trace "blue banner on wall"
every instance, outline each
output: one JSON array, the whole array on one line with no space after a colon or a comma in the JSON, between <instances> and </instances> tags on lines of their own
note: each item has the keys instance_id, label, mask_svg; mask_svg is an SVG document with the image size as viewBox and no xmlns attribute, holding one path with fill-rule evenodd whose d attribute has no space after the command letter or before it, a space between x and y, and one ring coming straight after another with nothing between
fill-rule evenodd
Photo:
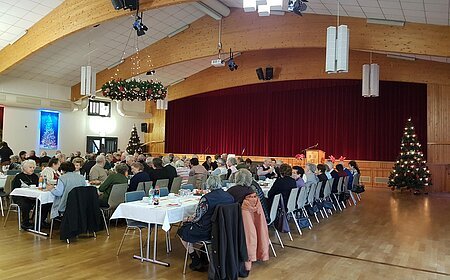
<instances>
[{"instance_id":1,"label":"blue banner on wall","mask_svg":"<svg viewBox=\"0 0 450 280\"><path fill-rule=\"evenodd\" d=\"M40 132L39 145L41 149L47 149L54 150L58 149L59 123L59 112L44 111L40 111Z\"/></svg>"}]
</instances>

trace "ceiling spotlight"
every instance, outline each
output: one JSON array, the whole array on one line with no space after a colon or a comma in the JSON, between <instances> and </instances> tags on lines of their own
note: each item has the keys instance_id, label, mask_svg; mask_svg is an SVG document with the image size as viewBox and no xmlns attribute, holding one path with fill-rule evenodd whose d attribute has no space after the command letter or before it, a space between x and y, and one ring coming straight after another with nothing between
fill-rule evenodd
<instances>
[{"instance_id":1,"label":"ceiling spotlight","mask_svg":"<svg viewBox=\"0 0 450 280\"><path fill-rule=\"evenodd\" d=\"M230 71L233 71L238 69L238 65L234 62L234 59L233 54L231 48L230 49L230 56L227 63L228 67Z\"/></svg>"},{"instance_id":2,"label":"ceiling spotlight","mask_svg":"<svg viewBox=\"0 0 450 280\"><path fill-rule=\"evenodd\" d=\"M155 70L151 70L147 72L146 75L151 75L149 76L154 75L155 75L156 71Z\"/></svg>"},{"instance_id":3,"label":"ceiling spotlight","mask_svg":"<svg viewBox=\"0 0 450 280\"><path fill-rule=\"evenodd\" d=\"M143 13L141 13L141 16L138 16L138 13L136 13L135 20L134 24L133 22L133 27L136 31L137 32L137 36L140 36L145 35L145 32L148 31L148 27L144 25L142 21Z\"/></svg>"},{"instance_id":4,"label":"ceiling spotlight","mask_svg":"<svg viewBox=\"0 0 450 280\"><path fill-rule=\"evenodd\" d=\"M302 16L302 14L301 12L305 11L307 8L306 2L308 2L308 0L289 0L288 5L288 11L293 12L298 15Z\"/></svg>"}]
</instances>

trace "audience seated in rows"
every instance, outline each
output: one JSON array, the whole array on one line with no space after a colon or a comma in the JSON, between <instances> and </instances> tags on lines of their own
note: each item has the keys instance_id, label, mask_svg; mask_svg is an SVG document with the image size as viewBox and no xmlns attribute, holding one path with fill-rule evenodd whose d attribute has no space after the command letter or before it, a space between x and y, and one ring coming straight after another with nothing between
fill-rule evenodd
<instances>
[{"instance_id":1,"label":"audience seated in rows","mask_svg":"<svg viewBox=\"0 0 450 280\"><path fill-rule=\"evenodd\" d=\"M218 176L223 175L227 175L228 171L227 166L226 168L225 163L222 158L219 158L217 161L217 163L218 167L210 174Z\"/></svg>"},{"instance_id":2,"label":"audience seated in rows","mask_svg":"<svg viewBox=\"0 0 450 280\"><path fill-rule=\"evenodd\" d=\"M214 211L217 205L222 205L234 203L234 198L228 192L223 191L220 177L212 175L207 179L206 184L207 188L212 191L202 196L196 208L194 215L188 218L179 229L177 233L180 237L183 244L187 250L193 262L188 266L193 270L199 270L208 265L207 259L205 255L199 256L192 246L187 247L188 243L195 243L199 241L206 241L211 239L212 222L211 221Z\"/></svg>"},{"instance_id":3,"label":"audience seated in rows","mask_svg":"<svg viewBox=\"0 0 450 280\"><path fill-rule=\"evenodd\" d=\"M118 184L127 184L128 182L128 166L125 164L120 163L122 164L117 164L115 168L116 173L113 173L108 176L100 186L98 190L100 193L99 201L100 207L109 207L108 201L113 185Z\"/></svg>"},{"instance_id":4,"label":"audience seated in rows","mask_svg":"<svg viewBox=\"0 0 450 280\"><path fill-rule=\"evenodd\" d=\"M61 172L62 174L59 178L56 186L48 184L46 188L55 196L51 210L50 217L52 219L62 215L65 211L67 199L68 195L72 189L78 187L87 185L84 177L78 173L75 173L75 165L71 162L63 162L60 166Z\"/></svg>"},{"instance_id":5,"label":"audience seated in rows","mask_svg":"<svg viewBox=\"0 0 450 280\"><path fill-rule=\"evenodd\" d=\"M300 166L293 166L292 169L292 177L296 182L296 186L299 188L301 188L305 186L305 183L303 179L304 171L304 169Z\"/></svg>"},{"instance_id":6,"label":"audience seated in rows","mask_svg":"<svg viewBox=\"0 0 450 280\"><path fill-rule=\"evenodd\" d=\"M260 176L264 176L269 179L276 177L275 169L270 159L266 158L263 163L257 170L257 175Z\"/></svg>"}]
</instances>

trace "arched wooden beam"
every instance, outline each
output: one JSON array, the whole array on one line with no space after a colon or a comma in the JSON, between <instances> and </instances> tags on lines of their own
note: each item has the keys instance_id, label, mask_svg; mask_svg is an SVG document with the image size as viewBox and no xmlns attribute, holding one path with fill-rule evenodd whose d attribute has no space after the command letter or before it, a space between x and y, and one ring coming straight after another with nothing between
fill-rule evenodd
<instances>
[{"instance_id":1,"label":"arched wooden beam","mask_svg":"<svg viewBox=\"0 0 450 280\"><path fill-rule=\"evenodd\" d=\"M4 71L27 57L33 53L43 48L49 44L73 33L98 24L126 15L135 13L128 10L115 11L110 0L66 0L51 12L30 28L24 36L12 45L6 47L0 51L0 73ZM192 0L141 0L140 9L142 11L160 8L166 6L192 2Z\"/></svg>"}]
</instances>

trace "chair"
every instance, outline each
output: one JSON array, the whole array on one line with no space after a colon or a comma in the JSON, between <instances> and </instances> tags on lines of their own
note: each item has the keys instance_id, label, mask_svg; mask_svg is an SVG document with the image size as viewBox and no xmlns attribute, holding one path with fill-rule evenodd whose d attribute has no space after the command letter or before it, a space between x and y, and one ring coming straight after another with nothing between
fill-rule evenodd
<instances>
[{"instance_id":1,"label":"chair","mask_svg":"<svg viewBox=\"0 0 450 280\"><path fill-rule=\"evenodd\" d=\"M280 202L281 194L278 194L274 196L271 209L270 212L270 221L268 222L268 226L273 226L276 235L279 241L282 248L284 248L284 244L283 244L280 236L279 233L274 224L276 217L278 209L279 204ZM271 244L271 246L273 250L273 246Z\"/></svg>"},{"instance_id":2,"label":"chair","mask_svg":"<svg viewBox=\"0 0 450 280\"><path fill-rule=\"evenodd\" d=\"M328 180L327 181L324 188L323 195L323 201L331 201L332 203L331 194L331 188L333 180L333 178L332 178ZM336 207L335 207L334 203L332 204L335 211L336 211ZM331 208L330 210L330 214L332 214ZM325 210L327 210L326 208Z\"/></svg>"},{"instance_id":3,"label":"chair","mask_svg":"<svg viewBox=\"0 0 450 280\"><path fill-rule=\"evenodd\" d=\"M209 253L208 246L211 245L211 241L207 240L209 241L200 241L194 244L190 243L187 243L184 263L183 270L183 275L187 274L186 273L186 269L189 253L188 247L189 249L190 245L196 251L202 252L206 254L209 263L210 261L210 257ZM202 245L200 246L202 247L198 248L193 245ZM205 248L204 250L201 248Z\"/></svg>"},{"instance_id":4,"label":"chair","mask_svg":"<svg viewBox=\"0 0 450 280\"><path fill-rule=\"evenodd\" d=\"M321 202L320 196L321 188L322 190L323 181L319 181L317 184L315 191L314 200L317 205ZM327 218L328 218L328 216L327 211L322 211L324 210L323 207L319 207L319 210L322 216L323 219L324 217L324 213Z\"/></svg>"},{"instance_id":5,"label":"chair","mask_svg":"<svg viewBox=\"0 0 450 280\"><path fill-rule=\"evenodd\" d=\"M287 204L287 209L288 221L291 216L293 218L298 231L301 236L302 234L302 232L299 226L295 215L295 211L297 210L296 205L297 198L299 189L297 188L293 188L290 193Z\"/></svg>"},{"instance_id":6,"label":"chair","mask_svg":"<svg viewBox=\"0 0 450 280\"><path fill-rule=\"evenodd\" d=\"M12 186L12 181L14 180L15 176L16 175L7 175L7 176L4 187L4 191L5 197L8 197L9 203L8 209L3 226L5 227L11 211L13 212L17 212L18 216L18 227L20 231L21 229L21 214L19 205L13 202L11 197L10 196Z\"/></svg>"},{"instance_id":7,"label":"chair","mask_svg":"<svg viewBox=\"0 0 450 280\"><path fill-rule=\"evenodd\" d=\"M300 189L300 193L297 199L297 210L301 210L304 216L308 218L309 224L309 228L310 230L313 226L305 207L307 203L307 201L308 187L305 186Z\"/></svg>"},{"instance_id":8,"label":"chair","mask_svg":"<svg viewBox=\"0 0 450 280\"><path fill-rule=\"evenodd\" d=\"M336 196L336 193L333 193L334 200L336 201L336 205L337 204L340 211L343 211L340 203L338 197L339 196L340 192L340 186L342 185L343 177L341 177L338 179L337 188L337 194L338 196ZM336 178L332 179L335 180L336 180ZM333 182L334 184L334 181Z\"/></svg>"},{"instance_id":9,"label":"chair","mask_svg":"<svg viewBox=\"0 0 450 280\"><path fill-rule=\"evenodd\" d=\"M313 183L308 186L305 186L309 189L307 189L308 193L307 200L307 204L313 209L314 204L315 190L317 187L317 183ZM317 213L313 210L315 218L318 224L320 222L318 218Z\"/></svg>"},{"instance_id":10,"label":"chair","mask_svg":"<svg viewBox=\"0 0 450 280\"><path fill-rule=\"evenodd\" d=\"M106 221L105 212L110 213L110 212L115 210L119 204L124 202L125 196L128 186L128 184L124 183L126 184L117 184L112 186L112 189L110 195L108 199L108 203L109 207L107 209L106 207L100 208L102 213L102 215L107 233L108 237L110 235L108 225Z\"/></svg>"},{"instance_id":11,"label":"chair","mask_svg":"<svg viewBox=\"0 0 450 280\"><path fill-rule=\"evenodd\" d=\"M148 194L149 190L153 188L153 182L151 181L147 182L140 182L137 187L136 191L144 191L146 196L148 196Z\"/></svg>"},{"instance_id":12,"label":"chair","mask_svg":"<svg viewBox=\"0 0 450 280\"><path fill-rule=\"evenodd\" d=\"M166 187L161 187L159 188L160 192L160 197L163 197L168 196L169 192L169 189Z\"/></svg>"},{"instance_id":13,"label":"chair","mask_svg":"<svg viewBox=\"0 0 450 280\"><path fill-rule=\"evenodd\" d=\"M194 187L194 185L192 184L185 184L181 186L181 189L188 190L186 189L193 191Z\"/></svg>"},{"instance_id":14,"label":"chair","mask_svg":"<svg viewBox=\"0 0 450 280\"><path fill-rule=\"evenodd\" d=\"M182 177L178 176L173 179L171 190L172 193L178 193L181 187L182 179Z\"/></svg>"},{"instance_id":15,"label":"chair","mask_svg":"<svg viewBox=\"0 0 450 280\"><path fill-rule=\"evenodd\" d=\"M189 176L187 182L187 184L190 184L195 185L196 181L196 180L195 176Z\"/></svg>"},{"instance_id":16,"label":"chair","mask_svg":"<svg viewBox=\"0 0 450 280\"><path fill-rule=\"evenodd\" d=\"M155 184L155 187L158 186L161 188L166 187L168 188L169 184L169 179L158 179Z\"/></svg>"},{"instance_id":17,"label":"chair","mask_svg":"<svg viewBox=\"0 0 450 280\"><path fill-rule=\"evenodd\" d=\"M140 253L142 263L143 261L143 248L142 233L142 229L148 227L148 224L136 221L130 219L126 219L127 226L124 233L122 238L116 255L118 256L119 255L126 236L128 235L129 230L138 230L139 232L140 244ZM129 202L142 200L143 197L145 197L145 191L141 190L141 191L126 192L125 195L125 202Z\"/></svg>"}]
</instances>

